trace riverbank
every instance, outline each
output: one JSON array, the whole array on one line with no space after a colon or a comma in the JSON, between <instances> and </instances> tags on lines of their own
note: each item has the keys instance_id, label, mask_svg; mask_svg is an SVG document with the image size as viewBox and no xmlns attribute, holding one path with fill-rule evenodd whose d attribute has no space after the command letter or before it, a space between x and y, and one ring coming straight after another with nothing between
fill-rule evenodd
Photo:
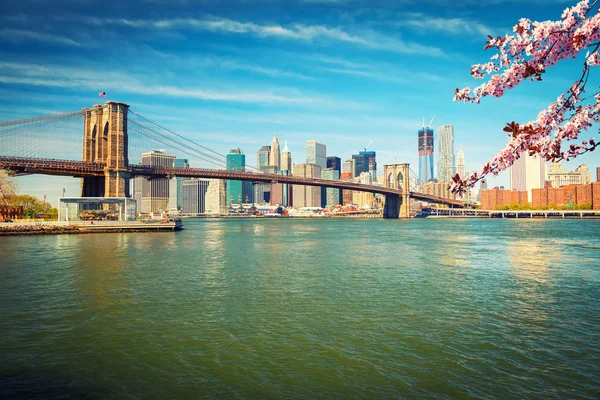
<instances>
[{"instance_id":1,"label":"riverbank","mask_svg":"<svg viewBox=\"0 0 600 400\"><path fill-rule=\"evenodd\" d=\"M0 236L15 235L41 235L72 234L130 232L167 232L182 229L182 222L143 222L131 221L127 222L111 221L95 221L93 224L89 222L75 222L71 223L59 222L46 222L24 223L15 222L9 223L0 223Z\"/></svg>"}]
</instances>

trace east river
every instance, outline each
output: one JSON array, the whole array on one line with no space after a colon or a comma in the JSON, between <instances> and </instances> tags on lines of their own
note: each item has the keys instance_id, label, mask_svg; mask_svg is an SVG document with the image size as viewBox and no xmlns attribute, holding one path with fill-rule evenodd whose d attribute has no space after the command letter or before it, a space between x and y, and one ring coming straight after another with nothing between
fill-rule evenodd
<instances>
[{"instance_id":1,"label":"east river","mask_svg":"<svg viewBox=\"0 0 600 400\"><path fill-rule=\"evenodd\" d=\"M600 222L596 220L350 220L186 220L184 231L172 233L102 234L11 237L0 237L0 397L33 398L254 398L258 399L495 398L598 398L600 394Z\"/></svg>"}]
</instances>

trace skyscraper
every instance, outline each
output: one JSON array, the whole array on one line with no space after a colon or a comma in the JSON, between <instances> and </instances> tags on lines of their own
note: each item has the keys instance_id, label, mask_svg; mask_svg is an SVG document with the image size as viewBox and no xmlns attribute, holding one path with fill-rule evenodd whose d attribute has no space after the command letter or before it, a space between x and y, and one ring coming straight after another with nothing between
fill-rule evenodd
<instances>
[{"instance_id":1,"label":"skyscraper","mask_svg":"<svg viewBox=\"0 0 600 400\"><path fill-rule=\"evenodd\" d=\"M226 192L225 187L226 185L225 180L219 179L210 179L209 182L205 197L205 213L216 214L225 213L227 209L226 204Z\"/></svg>"},{"instance_id":2,"label":"skyscraper","mask_svg":"<svg viewBox=\"0 0 600 400\"><path fill-rule=\"evenodd\" d=\"M453 125L443 125L439 127L438 136L438 181L451 182L453 177L456 173L455 168L454 141L454 129Z\"/></svg>"},{"instance_id":3,"label":"skyscraper","mask_svg":"<svg viewBox=\"0 0 600 400\"><path fill-rule=\"evenodd\" d=\"M182 213L204 213L205 211L206 194L209 184L209 180L205 179L189 179L183 182L183 198Z\"/></svg>"},{"instance_id":4,"label":"skyscraper","mask_svg":"<svg viewBox=\"0 0 600 400\"><path fill-rule=\"evenodd\" d=\"M276 171L280 170L281 161L280 148L278 139L276 135L277 134L274 134L271 145L271 147L269 163L270 166L274 166L276 167Z\"/></svg>"},{"instance_id":5,"label":"skyscraper","mask_svg":"<svg viewBox=\"0 0 600 400\"><path fill-rule=\"evenodd\" d=\"M321 187L315 186L293 185L293 206L298 209L304 207L321 207ZM321 169L318 165L310 164L299 164L294 166L293 175L298 177L321 178Z\"/></svg>"},{"instance_id":6,"label":"skyscraper","mask_svg":"<svg viewBox=\"0 0 600 400\"><path fill-rule=\"evenodd\" d=\"M243 181L231 180L227 180L226 187L226 203L229 207L230 204L238 204L245 201L246 193L244 193L245 186ZM229 154L226 157L226 169L229 171L245 171L245 156L240 148L231 149Z\"/></svg>"},{"instance_id":7,"label":"skyscraper","mask_svg":"<svg viewBox=\"0 0 600 400\"><path fill-rule=\"evenodd\" d=\"M372 182L377 180L377 171L376 156L376 152L374 151L359 151L359 155L363 155L366 159L367 165L367 170L371 175Z\"/></svg>"},{"instance_id":8,"label":"skyscraper","mask_svg":"<svg viewBox=\"0 0 600 400\"><path fill-rule=\"evenodd\" d=\"M257 168L261 170L262 170L270 165L270 158L271 146L266 145L268 146L262 146L257 153L256 169Z\"/></svg>"},{"instance_id":9,"label":"skyscraper","mask_svg":"<svg viewBox=\"0 0 600 400\"><path fill-rule=\"evenodd\" d=\"M316 140L308 140L306 143L306 163L311 164L318 165L321 170L325 169L327 164L326 157L326 144Z\"/></svg>"},{"instance_id":10,"label":"skyscraper","mask_svg":"<svg viewBox=\"0 0 600 400\"><path fill-rule=\"evenodd\" d=\"M341 173L350 173L353 177L354 171L354 160L352 159L347 159L347 160L343 162L342 167Z\"/></svg>"},{"instance_id":11,"label":"skyscraper","mask_svg":"<svg viewBox=\"0 0 600 400\"><path fill-rule=\"evenodd\" d=\"M434 143L434 133L433 129L424 127L418 131L418 145L419 167L419 179L420 183L426 183L434 178L433 167Z\"/></svg>"},{"instance_id":12,"label":"skyscraper","mask_svg":"<svg viewBox=\"0 0 600 400\"><path fill-rule=\"evenodd\" d=\"M340 204L341 199L340 194L341 196L341 190L336 188L326 188L326 196L325 203L326 207L332 207L336 205ZM321 172L321 179L335 180L339 180L340 174L338 170L334 168L327 168ZM338 160L340 159L336 157ZM323 203L323 201L320 202Z\"/></svg>"},{"instance_id":13,"label":"skyscraper","mask_svg":"<svg viewBox=\"0 0 600 400\"><path fill-rule=\"evenodd\" d=\"M457 171L456 171L462 179L465 179L467 175L466 168L464 153L462 149L459 149L459 150L457 154Z\"/></svg>"},{"instance_id":14,"label":"skyscraper","mask_svg":"<svg viewBox=\"0 0 600 400\"><path fill-rule=\"evenodd\" d=\"M342 165L340 157L331 156L327 158L327 169L333 169L337 171L337 176L336 180L340 179L342 171ZM343 195L342 189L331 189L333 190L337 190L339 199L337 204L341 203ZM325 194L327 200L329 197L329 187ZM331 203L326 203L327 206Z\"/></svg>"},{"instance_id":15,"label":"skyscraper","mask_svg":"<svg viewBox=\"0 0 600 400\"><path fill-rule=\"evenodd\" d=\"M369 156L365 154L361 154L365 152L359 152L359 154L352 154L353 166L353 177L358 177L363 172L369 172Z\"/></svg>"},{"instance_id":16,"label":"skyscraper","mask_svg":"<svg viewBox=\"0 0 600 400\"><path fill-rule=\"evenodd\" d=\"M286 142L283 149L281 156L281 163L280 170L284 171L288 170L291 175L292 171L292 156Z\"/></svg>"},{"instance_id":17,"label":"skyscraper","mask_svg":"<svg viewBox=\"0 0 600 400\"><path fill-rule=\"evenodd\" d=\"M182 210L183 191L182 182L190 178L175 177L171 178L169 186L169 210ZM189 161L186 159L174 159L173 162L173 167L178 168L189 168Z\"/></svg>"},{"instance_id":18,"label":"skyscraper","mask_svg":"<svg viewBox=\"0 0 600 400\"><path fill-rule=\"evenodd\" d=\"M167 211L169 199L169 178L156 178L152 179L141 179L141 212L152 213L163 211ZM175 155L167 154L165 150L152 150L154 151L142 154L142 165L171 168L176 157Z\"/></svg>"},{"instance_id":19,"label":"skyscraper","mask_svg":"<svg viewBox=\"0 0 600 400\"><path fill-rule=\"evenodd\" d=\"M520 158L516 160L510 168L510 184L511 190L524 191L528 191L528 201L532 202L532 189L544 188L546 177L546 162L542 157L536 156L530 156L527 154L523 153Z\"/></svg>"}]
</instances>

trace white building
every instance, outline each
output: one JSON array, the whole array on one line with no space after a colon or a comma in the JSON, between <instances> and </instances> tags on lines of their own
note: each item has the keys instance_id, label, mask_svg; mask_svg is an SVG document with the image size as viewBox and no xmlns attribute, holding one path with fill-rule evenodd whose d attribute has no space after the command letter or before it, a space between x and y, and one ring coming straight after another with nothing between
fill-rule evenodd
<instances>
[{"instance_id":1,"label":"white building","mask_svg":"<svg viewBox=\"0 0 600 400\"><path fill-rule=\"evenodd\" d=\"M459 149L457 156L456 162L457 166L456 171L462 179L465 179L467 175L466 168L465 158L464 153L462 149Z\"/></svg>"},{"instance_id":2,"label":"white building","mask_svg":"<svg viewBox=\"0 0 600 400\"><path fill-rule=\"evenodd\" d=\"M456 174L455 169L454 140L454 129L453 125L443 125L438 128L438 169L437 173L439 181L448 182L452 182L452 177Z\"/></svg>"},{"instance_id":3,"label":"white building","mask_svg":"<svg viewBox=\"0 0 600 400\"><path fill-rule=\"evenodd\" d=\"M306 164L313 164L318 166L323 170L327 167L326 144L322 142L315 140L308 140L306 143Z\"/></svg>"},{"instance_id":4,"label":"white building","mask_svg":"<svg viewBox=\"0 0 600 400\"><path fill-rule=\"evenodd\" d=\"M299 209L303 207L321 207L321 187L315 186L293 185L293 204L294 208ZM299 164L294 166L293 175L298 177L319 178L321 177L321 169L318 165L310 164Z\"/></svg>"},{"instance_id":5,"label":"white building","mask_svg":"<svg viewBox=\"0 0 600 400\"><path fill-rule=\"evenodd\" d=\"M586 164L582 164L574 170L564 170L560 162L551 163L548 175L548 180L553 188L558 188L562 186L578 184L587 184L591 182L591 175Z\"/></svg>"},{"instance_id":6,"label":"white building","mask_svg":"<svg viewBox=\"0 0 600 400\"><path fill-rule=\"evenodd\" d=\"M275 133L274 136L272 140L269 161L269 165L271 166L275 166L276 170L280 170L281 162L281 158L279 142L277 137Z\"/></svg>"},{"instance_id":7,"label":"white building","mask_svg":"<svg viewBox=\"0 0 600 400\"><path fill-rule=\"evenodd\" d=\"M292 156L286 142L283 149L281 156L281 163L280 170L285 171L289 171L290 175L292 172Z\"/></svg>"},{"instance_id":8,"label":"white building","mask_svg":"<svg viewBox=\"0 0 600 400\"><path fill-rule=\"evenodd\" d=\"M522 154L520 158L514 162L510 169L510 189L520 191L528 191L528 202L532 202L532 189L536 189L543 188L546 180L546 161L541 157L537 156L530 156L526 154Z\"/></svg>"},{"instance_id":9,"label":"white building","mask_svg":"<svg viewBox=\"0 0 600 400\"><path fill-rule=\"evenodd\" d=\"M209 182L205 197L205 213L212 214L226 213L226 185L225 180L219 179L210 179Z\"/></svg>"}]
</instances>

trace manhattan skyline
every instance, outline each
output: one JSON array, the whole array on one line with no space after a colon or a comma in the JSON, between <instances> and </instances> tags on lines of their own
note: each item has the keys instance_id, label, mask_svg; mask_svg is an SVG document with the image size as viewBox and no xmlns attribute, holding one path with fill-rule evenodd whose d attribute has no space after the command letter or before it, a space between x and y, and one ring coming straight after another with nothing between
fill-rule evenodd
<instances>
[{"instance_id":1,"label":"manhattan skyline","mask_svg":"<svg viewBox=\"0 0 600 400\"><path fill-rule=\"evenodd\" d=\"M471 64L485 61L493 54L482 51L487 34L500 35L511 32L518 19L525 16L534 20L557 19L570 1L500 1L484 5L474 2L449 3L445 1L393 4L381 2L311 0L292 3L280 1L234 2L130 2L107 9L91 9L89 4L59 1L50 5L33 2L10 2L4 6L0 36L2 60L0 64L0 120L4 121L75 110L105 101L97 93L105 90L108 100L122 101L177 132L225 154L235 146L252 155L276 133L299 161L303 158L306 139L326 142L328 153L345 159L374 141L370 149L377 152L378 164L409 162L414 171L418 170L417 133L424 117L437 116L432 127L437 137L439 125L455 125L455 147L464 149L469 170L475 170L498 151L506 141L502 128L507 121L529 122L549 102L555 99L579 71L579 61L549 70L541 84L528 83L499 99L488 99L478 106L452 102L454 88L479 84L468 75ZM19 179L20 191L40 196L47 193L51 202L67 184L67 195L77 195L78 179L32 176ZM593 152L562 165L570 170L585 162L592 169L599 165ZM509 175L506 171L498 177L488 177L488 186L509 186ZM48 17L50 8L63 10Z\"/></svg>"}]
</instances>

